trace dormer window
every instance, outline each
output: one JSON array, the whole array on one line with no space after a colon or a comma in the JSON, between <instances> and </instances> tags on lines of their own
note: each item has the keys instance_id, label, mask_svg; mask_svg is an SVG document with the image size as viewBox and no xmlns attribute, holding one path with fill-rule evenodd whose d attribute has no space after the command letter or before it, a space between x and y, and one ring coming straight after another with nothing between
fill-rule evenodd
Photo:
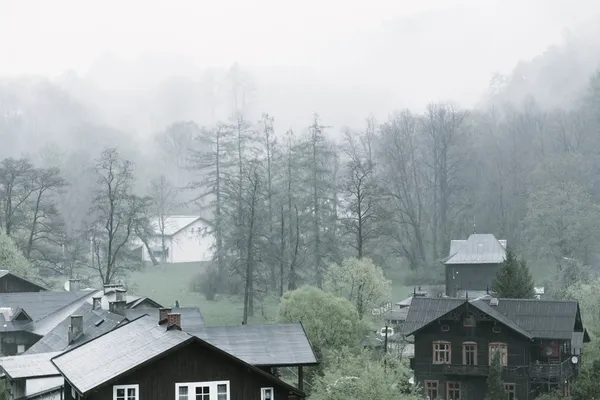
<instances>
[{"instance_id":1,"label":"dormer window","mask_svg":"<svg viewBox=\"0 0 600 400\"><path fill-rule=\"evenodd\" d=\"M476 326L476 322L475 317L473 314L468 314L463 317L463 327L474 327Z\"/></svg>"}]
</instances>

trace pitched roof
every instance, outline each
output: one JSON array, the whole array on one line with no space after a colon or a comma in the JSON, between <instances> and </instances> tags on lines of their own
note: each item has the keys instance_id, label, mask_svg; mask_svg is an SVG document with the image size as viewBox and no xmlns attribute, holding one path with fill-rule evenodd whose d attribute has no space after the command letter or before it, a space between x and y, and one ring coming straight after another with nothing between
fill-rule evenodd
<instances>
[{"instance_id":1,"label":"pitched roof","mask_svg":"<svg viewBox=\"0 0 600 400\"><path fill-rule=\"evenodd\" d=\"M174 235L188 226L200 219L200 215L172 215L166 217L164 221L164 236L170 236ZM161 230L159 226L159 220L156 218L152 218L150 223L155 235L161 235Z\"/></svg>"},{"instance_id":2,"label":"pitched roof","mask_svg":"<svg viewBox=\"0 0 600 400\"><path fill-rule=\"evenodd\" d=\"M579 307L577 301L563 300L508 299L498 299L498 305L490 306L490 299L475 299L467 302L516 332L528 338L559 339L568 340L572 338L576 319L579 314ZM465 299L449 298L414 298L402 331L404 335L410 335L463 304L467 303Z\"/></svg>"},{"instance_id":3,"label":"pitched roof","mask_svg":"<svg viewBox=\"0 0 600 400\"><path fill-rule=\"evenodd\" d=\"M111 331L56 357L52 361L59 370L79 392L83 394L94 388L167 351L189 340L190 336L181 331L165 329L148 316L144 316L138 319Z\"/></svg>"},{"instance_id":4,"label":"pitched roof","mask_svg":"<svg viewBox=\"0 0 600 400\"><path fill-rule=\"evenodd\" d=\"M31 332L44 337L47 334L66 318L75 313L76 310L84 304L85 304L93 299L91 298L101 291L95 290L83 292L83 293L87 293L74 301L39 320L35 321L34 322L30 330Z\"/></svg>"},{"instance_id":5,"label":"pitched roof","mask_svg":"<svg viewBox=\"0 0 600 400\"><path fill-rule=\"evenodd\" d=\"M447 298L438 298L414 297L412 301L408 314L402 328L402 332L407 336L411 334L415 331L434 321L464 303L465 299Z\"/></svg>"},{"instance_id":6,"label":"pitched roof","mask_svg":"<svg viewBox=\"0 0 600 400\"><path fill-rule=\"evenodd\" d=\"M458 264L494 264L503 262L506 254L506 241L498 241L493 234L471 234L467 240L451 240L449 258L443 263L447 265Z\"/></svg>"},{"instance_id":7,"label":"pitched roof","mask_svg":"<svg viewBox=\"0 0 600 400\"><path fill-rule=\"evenodd\" d=\"M94 291L66 292L52 292L30 292L8 293L0 293L0 309L12 309L13 313L0 313L0 331L8 331L31 330L36 323L70 305L75 305L80 301L91 295ZM34 322L15 320L10 318L18 308L25 311ZM61 317L54 326L60 322L65 317ZM50 320L45 321L50 323Z\"/></svg>"},{"instance_id":8,"label":"pitched roof","mask_svg":"<svg viewBox=\"0 0 600 400\"><path fill-rule=\"evenodd\" d=\"M497 306L493 306L494 308L537 338L560 339L571 339L576 318L579 312L579 306L576 301L568 300L548 300L526 299L499 299Z\"/></svg>"},{"instance_id":9,"label":"pitched roof","mask_svg":"<svg viewBox=\"0 0 600 400\"><path fill-rule=\"evenodd\" d=\"M163 307L160 304L154 301L147 297L127 294L125 295L126 307L129 308L134 308L140 305L142 302L147 301L151 304L157 308ZM109 303L116 300L116 290L109 290L102 296L101 300L101 304L102 308L107 309L109 308Z\"/></svg>"},{"instance_id":10,"label":"pitched roof","mask_svg":"<svg viewBox=\"0 0 600 400\"><path fill-rule=\"evenodd\" d=\"M303 327L300 323L288 324L243 325L235 326L205 327L201 330L189 333L202 339L244 361L251 365L264 366L284 366L313 365L319 363Z\"/></svg>"},{"instance_id":11,"label":"pitched roof","mask_svg":"<svg viewBox=\"0 0 600 400\"><path fill-rule=\"evenodd\" d=\"M52 358L60 354L60 352L52 352L30 355L22 355L3 357L0 358L0 366L11 379L18 379L34 377L52 376L61 375L51 361Z\"/></svg>"},{"instance_id":12,"label":"pitched roof","mask_svg":"<svg viewBox=\"0 0 600 400\"><path fill-rule=\"evenodd\" d=\"M81 315L83 319L83 332L81 336L75 340L73 344L69 344L68 337L69 327L71 323L71 319L70 315L65 318L41 339L28 349L24 354L31 354L63 351L82 344L113 329L118 326L121 322L126 321L125 317L112 313L107 310L92 310L93 306L88 303L84 303L72 315Z\"/></svg>"},{"instance_id":13,"label":"pitched roof","mask_svg":"<svg viewBox=\"0 0 600 400\"><path fill-rule=\"evenodd\" d=\"M181 313L181 329L187 332L194 332L198 330L203 329L205 325L203 317L199 308L197 307L175 307L170 309L172 313ZM152 320L158 322L159 320L159 309L147 308L137 308L133 309L129 309L125 310L125 314L128 319L131 320L138 318L146 314L150 316Z\"/></svg>"},{"instance_id":14,"label":"pitched roof","mask_svg":"<svg viewBox=\"0 0 600 400\"><path fill-rule=\"evenodd\" d=\"M158 326L150 316L143 316L87 343L54 357L51 361L61 373L79 393L84 394L126 373L135 368L169 352L191 343L198 342L209 348L226 356L236 362L244 365L250 370L295 393L302 395L301 391L270 374L244 362L230 354L199 338L179 330L168 330L163 326Z\"/></svg>"},{"instance_id":15,"label":"pitched roof","mask_svg":"<svg viewBox=\"0 0 600 400\"><path fill-rule=\"evenodd\" d=\"M1 279L7 276L12 276L12 277L23 281L36 286L41 290L44 291L48 291L49 289L45 287L38 283L32 281L28 279L13 273L8 270L2 269L0 269L0 279Z\"/></svg>"}]
</instances>

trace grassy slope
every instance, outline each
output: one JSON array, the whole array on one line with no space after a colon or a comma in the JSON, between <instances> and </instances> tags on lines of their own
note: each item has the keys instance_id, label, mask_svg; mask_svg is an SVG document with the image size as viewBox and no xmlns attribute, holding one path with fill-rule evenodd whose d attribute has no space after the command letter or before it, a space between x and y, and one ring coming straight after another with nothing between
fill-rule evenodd
<instances>
[{"instance_id":1,"label":"grassy slope","mask_svg":"<svg viewBox=\"0 0 600 400\"><path fill-rule=\"evenodd\" d=\"M165 306L173 306L177 300L183 306L196 306L200 308L208 325L236 325L242 322L243 306L241 297L229 297L221 298L216 301L207 301L201 293L190 292L190 283L195 275L203 271L206 267L206 263L181 263L156 266L149 266L138 272L134 272L128 280L129 287L133 293L149 297ZM250 319L252 323L263 323L275 317L277 310L277 303L274 298L255 308L255 316ZM394 302L404 299L412 292L412 287L405 287L395 282L392 292Z\"/></svg>"}]
</instances>

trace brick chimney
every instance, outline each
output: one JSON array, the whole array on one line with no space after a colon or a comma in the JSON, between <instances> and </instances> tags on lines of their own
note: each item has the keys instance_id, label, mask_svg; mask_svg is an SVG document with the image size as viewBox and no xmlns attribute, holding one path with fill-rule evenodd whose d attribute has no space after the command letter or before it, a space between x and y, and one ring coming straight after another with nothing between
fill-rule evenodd
<instances>
[{"instance_id":1,"label":"brick chimney","mask_svg":"<svg viewBox=\"0 0 600 400\"><path fill-rule=\"evenodd\" d=\"M75 292L80 291L80 279L75 279L71 278L70 280L69 278L69 291L71 292Z\"/></svg>"},{"instance_id":2,"label":"brick chimney","mask_svg":"<svg viewBox=\"0 0 600 400\"><path fill-rule=\"evenodd\" d=\"M160 308L159 311L159 322L158 320L159 325L161 325L166 322L167 322L168 318L168 314L170 314L172 310L171 308Z\"/></svg>"},{"instance_id":3,"label":"brick chimney","mask_svg":"<svg viewBox=\"0 0 600 400\"><path fill-rule=\"evenodd\" d=\"M71 344L80 337L83 333L83 315L71 315L71 321L68 332L68 340L69 344Z\"/></svg>"},{"instance_id":4,"label":"brick chimney","mask_svg":"<svg viewBox=\"0 0 600 400\"><path fill-rule=\"evenodd\" d=\"M99 297L93 297L92 299L93 301L92 306L92 310L98 310L102 309L102 304L101 299L102 301L102 296L97 296Z\"/></svg>"},{"instance_id":5,"label":"brick chimney","mask_svg":"<svg viewBox=\"0 0 600 400\"><path fill-rule=\"evenodd\" d=\"M168 313L167 316L167 330L175 329L180 330L181 330L181 314L179 313Z\"/></svg>"},{"instance_id":6,"label":"brick chimney","mask_svg":"<svg viewBox=\"0 0 600 400\"><path fill-rule=\"evenodd\" d=\"M127 290L122 287L120 287L115 289L116 297L116 301L126 301L126 296Z\"/></svg>"},{"instance_id":7,"label":"brick chimney","mask_svg":"<svg viewBox=\"0 0 600 400\"><path fill-rule=\"evenodd\" d=\"M125 308L126 302L124 301L110 301L109 304L109 310L110 312L118 315L125 316Z\"/></svg>"}]
</instances>

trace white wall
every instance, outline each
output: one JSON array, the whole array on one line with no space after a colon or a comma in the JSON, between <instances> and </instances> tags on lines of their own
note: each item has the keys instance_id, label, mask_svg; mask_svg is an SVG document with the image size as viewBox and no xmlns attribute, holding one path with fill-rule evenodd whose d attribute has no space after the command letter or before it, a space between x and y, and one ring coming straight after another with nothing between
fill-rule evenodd
<instances>
[{"instance_id":1,"label":"white wall","mask_svg":"<svg viewBox=\"0 0 600 400\"><path fill-rule=\"evenodd\" d=\"M212 236L204 236L205 225L200 221L196 221L173 236L173 241L170 252L171 262L176 263L202 261L209 261L212 257L212 251L211 249L213 242Z\"/></svg>"},{"instance_id":2,"label":"white wall","mask_svg":"<svg viewBox=\"0 0 600 400\"><path fill-rule=\"evenodd\" d=\"M26 382L25 395L32 395L59 386L64 385L64 379L61 375L57 377L51 377L37 378L27 379ZM60 392L52 395L48 395L51 397L44 397L44 399L60 399Z\"/></svg>"},{"instance_id":3,"label":"white wall","mask_svg":"<svg viewBox=\"0 0 600 400\"><path fill-rule=\"evenodd\" d=\"M166 245L169 249L169 253L167 262L172 263L194 262L201 261L210 261L212 257L212 246L215 240L209 235L207 236L203 235L206 226L200 221L196 221L185 228L172 237L165 238ZM160 237L156 237L150 243L151 247L161 247L161 241ZM143 261L151 261L147 249L143 245L142 254Z\"/></svg>"}]
</instances>

